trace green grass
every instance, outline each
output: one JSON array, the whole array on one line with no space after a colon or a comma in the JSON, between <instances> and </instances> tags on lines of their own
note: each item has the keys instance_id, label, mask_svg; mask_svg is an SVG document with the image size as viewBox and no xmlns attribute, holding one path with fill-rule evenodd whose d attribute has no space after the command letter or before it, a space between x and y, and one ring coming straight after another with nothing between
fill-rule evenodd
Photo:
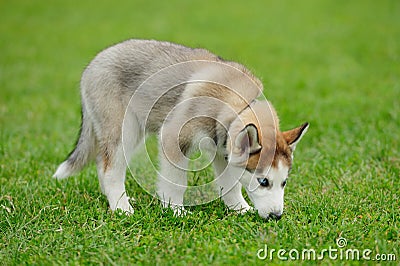
<instances>
[{"instance_id":1,"label":"green grass","mask_svg":"<svg viewBox=\"0 0 400 266\"><path fill-rule=\"evenodd\" d=\"M400 103L400 3L396 1L315 1L165 1L161 3L143 1L89 1L21 1L0 2L0 264L157 264L161 265L192 264L264 264L271 261L257 259L257 251L265 245L274 249L336 248L336 238L347 238L347 248L372 250L372 255L390 253L395 254L399 264L400 222L400 157L399 153ZM307 120L312 126L296 150L294 167L286 191L284 217L279 221L265 221L253 214L239 215L226 210L221 200L190 208L192 214L182 218L175 218L170 211L162 210L158 202L140 188L131 176L127 181L128 193L135 198L135 213L129 217L111 213L99 189L95 168L91 166L77 176L59 183L49 177L72 148L80 123L79 81L82 70L98 51L112 44L129 38L159 39L207 48L225 58L245 63L264 82L266 96L275 106L280 116L282 129L289 129ZM134 171L136 175L147 175L147 168L139 165ZM326 255L325 264L348 263L344 260L329 260ZM275 254L274 263L280 263Z\"/></svg>"}]
</instances>

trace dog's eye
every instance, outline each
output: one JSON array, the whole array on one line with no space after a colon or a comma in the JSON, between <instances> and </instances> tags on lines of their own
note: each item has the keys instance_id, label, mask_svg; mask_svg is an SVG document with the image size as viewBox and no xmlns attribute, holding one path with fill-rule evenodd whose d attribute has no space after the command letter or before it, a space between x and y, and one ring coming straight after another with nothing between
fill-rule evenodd
<instances>
[{"instance_id":1,"label":"dog's eye","mask_svg":"<svg viewBox=\"0 0 400 266\"><path fill-rule=\"evenodd\" d=\"M267 178L257 178L257 180L261 186L266 187L270 186L269 185L269 182Z\"/></svg>"},{"instance_id":2,"label":"dog's eye","mask_svg":"<svg viewBox=\"0 0 400 266\"><path fill-rule=\"evenodd\" d=\"M282 185L282 189L283 188L286 186L287 180L284 180L281 185Z\"/></svg>"}]
</instances>

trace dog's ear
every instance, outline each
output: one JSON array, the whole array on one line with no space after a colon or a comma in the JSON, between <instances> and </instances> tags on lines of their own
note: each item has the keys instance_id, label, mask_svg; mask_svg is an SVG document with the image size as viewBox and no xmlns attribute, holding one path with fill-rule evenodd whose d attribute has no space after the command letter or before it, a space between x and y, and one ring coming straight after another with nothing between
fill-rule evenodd
<instances>
[{"instance_id":1,"label":"dog's ear","mask_svg":"<svg viewBox=\"0 0 400 266\"><path fill-rule=\"evenodd\" d=\"M262 148L259 142L258 130L254 124L249 124L241 131L240 131L235 140L235 145L243 154L243 152L247 152L250 154L259 152Z\"/></svg>"},{"instance_id":2,"label":"dog's ear","mask_svg":"<svg viewBox=\"0 0 400 266\"><path fill-rule=\"evenodd\" d=\"M307 131L309 126L309 122L308 124L307 122L302 125L296 128L283 132L282 133L284 138L288 144L292 151L294 151L297 144L301 139Z\"/></svg>"}]
</instances>

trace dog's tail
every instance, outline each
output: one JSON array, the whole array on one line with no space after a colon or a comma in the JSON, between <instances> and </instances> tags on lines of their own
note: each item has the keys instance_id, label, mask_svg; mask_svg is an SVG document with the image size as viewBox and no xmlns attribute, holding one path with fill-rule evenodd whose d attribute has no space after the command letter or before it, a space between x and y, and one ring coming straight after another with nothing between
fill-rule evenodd
<instances>
[{"instance_id":1,"label":"dog's tail","mask_svg":"<svg viewBox=\"0 0 400 266\"><path fill-rule=\"evenodd\" d=\"M84 105L82 107L82 123L79 137L76 143L74 150L69 154L67 159L62 163L58 167L53 177L59 179L63 179L75 174L81 170L93 159L95 155L96 143L96 139L94 133L93 126L91 122L88 118Z\"/></svg>"}]
</instances>

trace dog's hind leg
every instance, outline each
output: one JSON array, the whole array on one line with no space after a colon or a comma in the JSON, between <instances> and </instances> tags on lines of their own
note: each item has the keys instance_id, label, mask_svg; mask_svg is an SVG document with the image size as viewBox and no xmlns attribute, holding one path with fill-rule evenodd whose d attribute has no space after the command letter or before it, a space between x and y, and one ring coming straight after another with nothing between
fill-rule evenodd
<instances>
[{"instance_id":1,"label":"dog's hind leg","mask_svg":"<svg viewBox=\"0 0 400 266\"><path fill-rule=\"evenodd\" d=\"M118 209L128 213L133 213L133 209L129 203L129 199L126 193L125 187L126 165L125 159L123 153L122 145L118 143L117 147L113 146L114 150L110 150L110 146L106 145L102 147L99 155L97 160L98 162L98 171L100 184L102 191L106 196L108 200L110 208L114 211Z\"/></svg>"},{"instance_id":2,"label":"dog's hind leg","mask_svg":"<svg viewBox=\"0 0 400 266\"><path fill-rule=\"evenodd\" d=\"M114 211L118 209L128 213L133 213L133 209L129 202L129 198L126 192L125 187L126 167L141 139L142 139L141 134L137 120L135 116L132 115L126 119L122 132L121 128L122 126L110 129L106 136L103 136L99 141L99 152L97 158L97 167L100 186L102 191L106 196L108 200L110 208ZM125 133L123 139L121 132Z\"/></svg>"}]
</instances>

